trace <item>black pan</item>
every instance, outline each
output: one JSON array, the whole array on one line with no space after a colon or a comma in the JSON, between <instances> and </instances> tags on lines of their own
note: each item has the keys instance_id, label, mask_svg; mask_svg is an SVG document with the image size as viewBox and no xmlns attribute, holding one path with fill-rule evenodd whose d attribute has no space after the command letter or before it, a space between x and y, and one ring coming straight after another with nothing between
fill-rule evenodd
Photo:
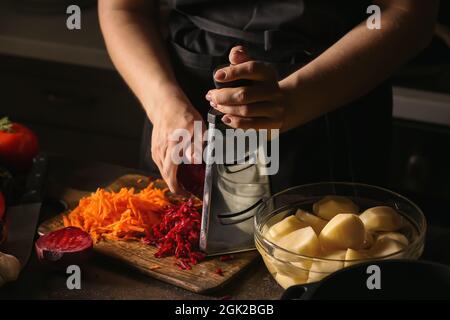
<instances>
[{"instance_id":1,"label":"black pan","mask_svg":"<svg viewBox=\"0 0 450 320\"><path fill-rule=\"evenodd\" d=\"M412 299L422 299L426 300L431 299L450 299L450 266L423 261L395 260L385 261L371 262L350 267L334 273L317 283L293 286L287 289L282 296L282 300L316 300L379 299L395 300ZM373 267L368 270L369 266L379 266L379 272L375 271L379 276L379 283L376 280L373 269L378 269ZM372 289L368 289L368 282ZM382 287L377 289L378 284Z\"/></svg>"}]
</instances>

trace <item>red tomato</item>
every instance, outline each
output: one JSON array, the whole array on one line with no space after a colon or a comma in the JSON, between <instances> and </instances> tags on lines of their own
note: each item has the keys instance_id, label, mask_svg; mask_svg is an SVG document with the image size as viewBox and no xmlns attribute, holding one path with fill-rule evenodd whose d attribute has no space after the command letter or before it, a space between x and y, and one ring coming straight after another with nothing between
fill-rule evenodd
<instances>
[{"instance_id":1,"label":"red tomato","mask_svg":"<svg viewBox=\"0 0 450 320\"><path fill-rule=\"evenodd\" d=\"M5 200L3 195L0 191L0 220L2 220L4 216L5 212Z\"/></svg>"},{"instance_id":2,"label":"red tomato","mask_svg":"<svg viewBox=\"0 0 450 320\"><path fill-rule=\"evenodd\" d=\"M22 170L27 169L31 166L33 158L37 155L39 148L38 140L35 134L30 129L20 124L11 122L6 118L2 118L0 121L0 162L11 168Z\"/></svg>"}]
</instances>

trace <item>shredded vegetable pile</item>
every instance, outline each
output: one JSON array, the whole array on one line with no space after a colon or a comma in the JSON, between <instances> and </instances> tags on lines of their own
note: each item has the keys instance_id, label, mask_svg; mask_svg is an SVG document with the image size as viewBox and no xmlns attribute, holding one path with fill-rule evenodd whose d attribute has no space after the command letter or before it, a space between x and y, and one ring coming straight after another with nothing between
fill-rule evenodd
<instances>
[{"instance_id":1,"label":"shredded vegetable pile","mask_svg":"<svg viewBox=\"0 0 450 320\"><path fill-rule=\"evenodd\" d=\"M63 218L65 226L73 226L78 227L89 233L95 242L101 239L122 240L127 240L131 239L138 240L149 234L151 227L160 222L161 216L166 208L171 204L166 195L167 190L155 188L152 183L148 187L137 193L133 188L129 189L123 188L118 192L110 192L103 189L99 189L88 197L82 198L76 208Z\"/></svg>"},{"instance_id":2,"label":"shredded vegetable pile","mask_svg":"<svg viewBox=\"0 0 450 320\"><path fill-rule=\"evenodd\" d=\"M191 199L178 205L169 207L162 216L161 222L153 227L149 237L147 237L144 241L157 246L159 250L155 255L157 257L175 256L179 260L176 264L182 269L191 269L191 264L196 264L205 258L205 255L199 251L199 238L201 223L201 216L194 202Z\"/></svg>"},{"instance_id":3,"label":"shredded vegetable pile","mask_svg":"<svg viewBox=\"0 0 450 320\"><path fill-rule=\"evenodd\" d=\"M182 269L191 269L191 264L196 264L206 256L199 250L199 241L201 218L199 211L202 201L192 199L181 201L175 200L168 196L168 190L156 188L153 182L148 187L137 193L134 189L123 188L118 192L112 192L101 189L87 197L81 199L78 206L63 218L65 227L71 226L78 227L90 234L94 242L104 239L115 240L139 240L144 243L156 246L158 250L154 255L158 258L173 256L177 259L176 265Z\"/></svg>"}]
</instances>

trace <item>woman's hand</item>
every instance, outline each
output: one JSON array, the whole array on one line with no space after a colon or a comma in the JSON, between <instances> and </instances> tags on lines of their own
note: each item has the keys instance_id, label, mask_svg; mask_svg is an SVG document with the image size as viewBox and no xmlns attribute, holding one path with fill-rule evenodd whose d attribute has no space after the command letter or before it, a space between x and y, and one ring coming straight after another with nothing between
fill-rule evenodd
<instances>
[{"instance_id":1,"label":"woman's hand","mask_svg":"<svg viewBox=\"0 0 450 320\"><path fill-rule=\"evenodd\" d=\"M108 51L116 67L140 101L153 125L151 149L152 157L165 181L172 192L184 193L177 181L177 164L173 162L171 158L176 142L170 141L170 137L176 129L186 129L192 133L194 125L194 120L201 120L200 116L190 103L178 85L166 49L165 42L160 32L159 19L160 12L157 0L99 0L99 15L101 27L107 45Z\"/></svg>"},{"instance_id":2,"label":"woman's hand","mask_svg":"<svg viewBox=\"0 0 450 320\"><path fill-rule=\"evenodd\" d=\"M249 58L241 46L235 46L230 52L229 58L231 65L216 71L215 76L216 81L225 83L241 79L252 80L254 85L243 87L215 89L210 91L206 94L206 98L214 108L223 113L222 122L233 128L252 129L279 129L283 126L285 109L283 101L283 95L278 83L275 70L261 62L253 61Z\"/></svg>"},{"instance_id":3,"label":"woman's hand","mask_svg":"<svg viewBox=\"0 0 450 320\"><path fill-rule=\"evenodd\" d=\"M151 119L153 126L151 148L152 159L158 167L163 178L172 192L179 194L187 193L177 181L177 173L178 165L173 161L173 156L177 149L175 149L179 141L174 141L171 136L176 130L183 129L187 130L193 138L194 130L194 121L199 121L203 122L201 116L184 95L169 96L161 100L159 106L155 106L152 109L161 111L156 114L152 113ZM192 154L195 150L191 148Z\"/></svg>"}]
</instances>

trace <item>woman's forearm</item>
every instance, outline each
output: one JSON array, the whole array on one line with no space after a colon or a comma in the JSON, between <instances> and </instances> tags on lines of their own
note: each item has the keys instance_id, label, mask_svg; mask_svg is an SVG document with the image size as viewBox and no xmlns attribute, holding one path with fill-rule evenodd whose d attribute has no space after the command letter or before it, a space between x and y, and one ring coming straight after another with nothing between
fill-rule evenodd
<instances>
[{"instance_id":1,"label":"woman's forearm","mask_svg":"<svg viewBox=\"0 0 450 320\"><path fill-rule=\"evenodd\" d=\"M388 77L399 66L412 57L425 47L432 37L435 19L437 14L438 0L379 0L378 3L382 9L380 30L369 30L365 22L359 25L312 62L280 82L280 87L285 91L289 108L283 129L287 130L306 123L337 108L353 101L367 93Z\"/></svg>"},{"instance_id":2,"label":"woman's forearm","mask_svg":"<svg viewBox=\"0 0 450 320\"><path fill-rule=\"evenodd\" d=\"M159 9L156 1L142 0L99 0L99 15L101 27L110 56L115 66L142 104L148 116L152 122L156 112L164 112L161 108L161 101L168 97L183 94L176 82L158 25Z\"/></svg>"}]
</instances>

